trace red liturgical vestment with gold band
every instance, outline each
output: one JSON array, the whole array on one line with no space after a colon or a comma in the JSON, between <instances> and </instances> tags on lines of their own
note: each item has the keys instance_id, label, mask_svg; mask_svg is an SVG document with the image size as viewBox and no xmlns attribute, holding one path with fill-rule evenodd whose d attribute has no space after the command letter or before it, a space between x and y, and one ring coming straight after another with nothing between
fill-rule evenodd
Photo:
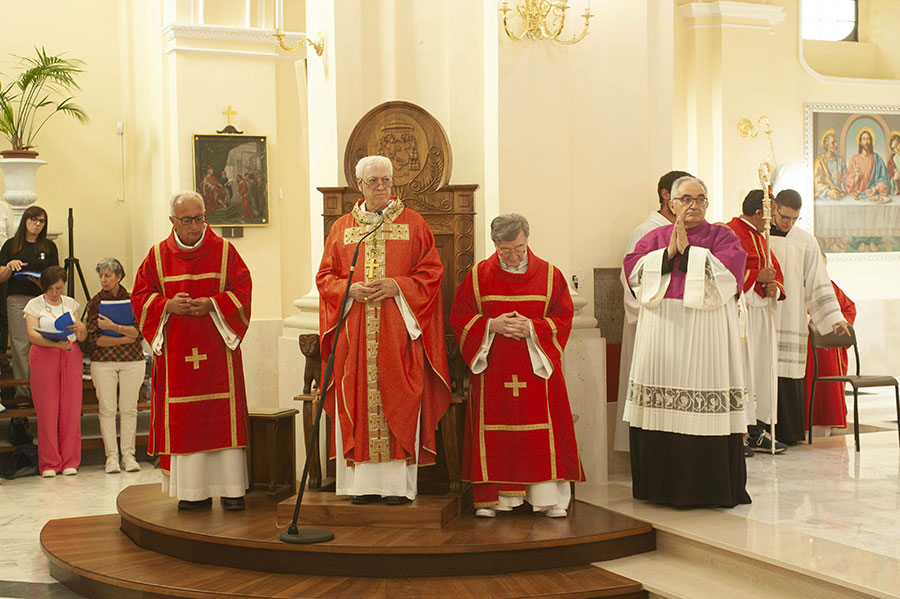
<instances>
[{"instance_id":1,"label":"red liturgical vestment with gold band","mask_svg":"<svg viewBox=\"0 0 900 599\"><path fill-rule=\"evenodd\" d=\"M151 427L148 443L148 453L161 455L161 467L168 472L170 455L179 455L247 446L247 408L240 348L229 349L213 319L214 312L220 314L229 330L240 340L246 333L250 319L251 285L250 272L233 246L218 236L208 226L200 246L192 250L182 250L177 245L173 234L152 248L136 273L132 304L141 333L152 345L160 327L164 327L162 349L153 361ZM179 292L188 293L192 298L209 297L218 309L205 316L165 314L165 304Z\"/></svg>"},{"instance_id":2,"label":"red liturgical vestment with gold band","mask_svg":"<svg viewBox=\"0 0 900 599\"><path fill-rule=\"evenodd\" d=\"M553 481L584 481L584 476L577 450L572 416L562 371L561 356L571 331L573 304L565 278L559 270L529 251L527 271L521 275L502 270L496 253L473 268L459 288L451 311L451 322L464 358L471 368L486 339L489 319L514 311L530 319L536 344L530 352L527 339L515 340L498 334L492 338L485 371L476 374L471 371L463 450L462 479L472 481L476 507L496 505L498 495L525 496L525 485ZM535 359L553 366L549 378L543 378L535 373Z\"/></svg>"},{"instance_id":3,"label":"red liturgical vestment with gold band","mask_svg":"<svg viewBox=\"0 0 900 599\"><path fill-rule=\"evenodd\" d=\"M333 377L325 395L325 409L332 418L339 418L343 456L349 464L398 460L425 465L434 463L436 452L436 428L450 401L440 290L443 267L431 232L421 215L395 200L385 211L383 225L362 243L353 282L390 278L395 282L421 333L415 340L411 338L396 298L367 303L351 301L337 345ZM316 281L320 296L321 353L323 357L329 355L335 342L335 333L354 249L363 236L374 229L380 219L368 218L358 202L353 211L339 218L329 231ZM419 438L418 456L415 451L417 434Z\"/></svg>"}]
</instances>

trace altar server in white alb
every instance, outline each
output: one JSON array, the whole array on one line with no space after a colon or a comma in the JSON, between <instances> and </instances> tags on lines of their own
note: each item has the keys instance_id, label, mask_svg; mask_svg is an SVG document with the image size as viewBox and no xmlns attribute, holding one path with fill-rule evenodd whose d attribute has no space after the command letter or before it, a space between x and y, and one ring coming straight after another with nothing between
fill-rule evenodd
<instances>
[{"instance_id":1,"label":"altar server in white alb","mask_svg":"<svg viewBox=\"0 0 900 599\"><path fill-rule=\"evenodd\" d=\"M778 344L778 412L776 428L776 439L790 446L805 438L803 410L804 406L804 380L807 359L808 323L810 319L821 334L833 333L849 335L848 325L843 316L824 263L818 243L813 235L795 225L799 219L802 202L800 193L788 188L779 192L776 198L770 237L770 246L784 273L785 301L777 302L775 318Z\"/></svg>"},{"instance_id":2,"label":"altar server in white alb","mask_svg":"<svg viewBox=\"0 0 900 599\"><path fill-rule=\"evenodd\" d=\"M614 450L624 452L629 452L629 438L628 425L623 419L624 406L638 316L640 306L630 289L623 270L619 275L624 291L624 317L621 346L617 408L617 417L615 427ZM675 217L669 208L670 192L673 181L690 174L682 171L670 171L662 176L658 182L659 210L651 212L645 221L638 225L627 237L624 255L631 253L640 239L649 232L661 226L669 225L675 221Z\"/></svg>"},{"instance_id":3,"label":"altar server in white alb","mask_svg":"<svg viewBox=\"0 0 900 599\"><path fill-rule=\"evenodd\" d=\"M707 223L705 216L708 200L705 183L693 177L683 177L673 183L670 205L676 216L675 224L657 228L646 235L623 261L628 281L641 307L639 315L624 416L630 425L630 446L634 498L680 506L733 506L751 501L746 491L746 473L742 436L747 424L745 411L748 395L745 383L744 356L737 319L737 300L747 257L737 237L728 227Z\"/></svg>"}]
</instances>

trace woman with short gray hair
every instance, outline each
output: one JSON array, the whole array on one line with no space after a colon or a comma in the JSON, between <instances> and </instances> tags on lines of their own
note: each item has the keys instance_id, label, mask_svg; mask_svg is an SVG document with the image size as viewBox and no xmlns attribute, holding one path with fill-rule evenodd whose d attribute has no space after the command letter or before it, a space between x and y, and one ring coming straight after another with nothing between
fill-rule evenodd
<instances>
[{"instance_id":1,"label":"woman with short gray hair","mask_svg":"<svg viewBox=\"0 0 900 599\"><path fill-rule=\"evenodd\" d=\"M138 471L141 467L134 457L136 430L137 406L140 388L144 381L145 363L140 334L134 322L133 313L130 323L116 322L99 313L100 303L127 305L130 311L130 293L120 284L126 273L116 258L105 258L97 264L96 270L100 279L101 291L88 302L86 320L91 362L91 375L98 399L100 427L106 456L105 472L110 473L120 473L119 449L116 437L116 411L118 406L120 421L121 466L128 472Z\"/></svg>"}]
</instances>

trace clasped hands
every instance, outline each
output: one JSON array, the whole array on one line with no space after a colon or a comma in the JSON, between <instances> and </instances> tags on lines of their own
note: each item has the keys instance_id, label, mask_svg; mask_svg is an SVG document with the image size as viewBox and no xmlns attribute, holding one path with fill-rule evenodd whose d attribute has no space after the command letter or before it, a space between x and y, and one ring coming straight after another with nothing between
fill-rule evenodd
<instances>
[{"instance_id":1,"label":"clasped hands","mask_svg":"<svg viewBox=\"0 0 900 599\"><path fill-rule=\"evenodd\" d=\"M776 275L776 269L769 267L759 269L757 277L757 281L762 286L766 298L775 298L778 293L778 288L775 283Z\"/></svg>"},{"instance_id":2,"label":"clasped hands","mask_svg":"<svg viewBox=\"0 0 900 599\"><path fill-rule=\"evenodd\" d=\"M396 297L399 293L399 288L396 282L389 278L370 280L366 283L360 282L354 283L350 286L349 295L355 301L364 303L369 302L377 303L389 298Z\"/></svg>"},{"instance_id":3,"label":"clasped hands","mask_svg":"<svg viewBox=\"0 0 900 599\"><path fill-rule=\"evenodd\" d=\"M212 301L208 297L192 298L187 292L178 293L166 303L165 311L172 314L181 315L204 316L210 313L213 309Z\"/></svg>"},{"instance_id":4,"label":"clasped hands","mask_svg":"<svg viewBox=\"0 0 900 599\"><path fill-rule=\"evenodd\" d=\"M489 327L490 332L496 333L508 338L519 340L527 338L530 334L531 328L531 320L515 311L512 311L491 319Z\"/></svg>"},{"instance_id":5,"label":"clasped hands","mask_svg":"<svg viewBox=\"0 0 900 599\"><path fill-rule=\"evenodd\" d=\"M687 233L684 223L684 216L686 211L677 217L672 232L667 250L667 254L670 260L675 256L683 253L689 244Z\"/></svg>"}]
</instances>

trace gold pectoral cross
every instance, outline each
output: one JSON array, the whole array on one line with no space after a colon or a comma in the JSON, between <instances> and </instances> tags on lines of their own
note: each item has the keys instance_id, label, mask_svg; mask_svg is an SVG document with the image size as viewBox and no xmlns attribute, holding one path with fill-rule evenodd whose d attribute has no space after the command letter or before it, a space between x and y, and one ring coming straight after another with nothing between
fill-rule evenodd
<instances>
[{"instance_id":1,"label":"gold pectoral cross","mask_svg":"<svg viewBox=\"0 0 900 599\"><path fill-rule=\"evenodd\" d=\"M517 375L514 374L511 381L503 384L505 388L513 389L513 397L519 397L519 390L527 387L527 382L521 381L518 380Z\"/></svg>"},{"instance_id":2,"label":"gold pectoral cross","mask_svg":"<svg viewBox=\"0 0 900 599\"><path fill-rule=\"evenodd\" d=\"M185 359L186 362L192 362L194 370L199 369L199 362L207 359L207 354L198 354L198 347L193 347L191 356L186 356Z\"/></svg>"},{"instance_id":3,"label":"gold pectoral cross","mask_svg":"<svg viewBox=\"0 0 900 599\"><path fill-rule=\"evenodd\" d=\"M369 260L371 261L365 263L364 266L367 271L367 279L372 279L375 275L375 269L377 268L378 264L374 257Z\"/></svg>"}]
</instances>

